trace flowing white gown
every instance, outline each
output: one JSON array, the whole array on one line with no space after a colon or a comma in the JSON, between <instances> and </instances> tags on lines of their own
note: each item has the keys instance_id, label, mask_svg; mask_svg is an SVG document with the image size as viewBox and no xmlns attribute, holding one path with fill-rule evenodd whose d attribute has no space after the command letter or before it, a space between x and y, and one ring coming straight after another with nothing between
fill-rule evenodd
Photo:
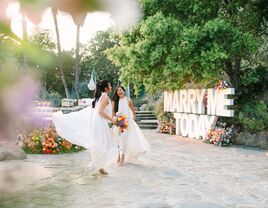
<instances>
[{"instance_id":1,"label":"flowing white gown","mask_svg":"<svg viewBox=\"0 0 268 208\"><path fill-rule=\"evenodd\" d=\"M99 114L99 104L104 95L108 95L106 93L102 93L102 94L95 106L95 108L89 107L79 111L67 114L63 114L61 111L57 112L52 115L52 120L54 124L59 135L67 140L72 143L84 147L90 151L91 159L91 163L89 166L92 171L97 171L101 168L105 168L111 164L115 163L117 155L118 149L113 137L112 136L112 132L108 125L108 121ZM111 102L109 99L109 104L105 110L110 116L112 113L112 109Z\"/></svg>"},{"instance_id":2,"label":"flowing white gown","mask_svg":"<svg viewBox=\"0 0 268 208\"><path fill-rule=\"evenodd\" d=\"M122 153L126 155L126 160L131 160L136 158L140 155L145 153L150 150L150 145L146 139L135 121L134 121L132 112L130 108L129 107L128 100L129 98L125 96L124 98L120 98L118 106L118 112L121 114L125 114L128 122L128 129L123 132L124 133L119 133L119 129L118 127L114 127L113 132L119 147L119 149Z\"/></svg>"}]
</instances>

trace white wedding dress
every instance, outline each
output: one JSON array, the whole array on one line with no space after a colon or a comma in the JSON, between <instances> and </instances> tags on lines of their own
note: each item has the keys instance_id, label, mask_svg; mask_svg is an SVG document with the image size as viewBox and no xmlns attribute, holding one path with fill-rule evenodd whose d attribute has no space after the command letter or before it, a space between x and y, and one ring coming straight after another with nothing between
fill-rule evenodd
<instances>
[{"instance_id":1,"label":"white wedding dress","mask_svg":"<svg viewBox=\"0 0 268 208\"><path fill-rule=\"evenodd\" d=\"M64 138L68 141L72 143L83 147L89 149L91 157L91 163L89 166L92 171L97 171L101 168L105 168L110 165L116 162L116 160L118 149L114 140L112 137L112 132L108 125L108 121L99 114L99 104L104 95L108 95L106 93L102 93L102 94L95 106L96 108L88 107L79 111L66 114L64 114L60 111L52 114L52 120L56 128L57 132L60 136ZM110 116L112 113L112 109L111 102L109 99L109 104L105 110Z\"/></svg>"},{"instance_id":2,"label":"white wedding dress","mask_svg":"<svg viewBox=\"0 0 268 208\"><path fill-rule=\"evenodd\" d=\"M119 133L119 128L114 126L113 130L114 136L116 139L119 149L122 153L126 155L126 160L132 160L136 158L140 155L145 153L150 150L150 145L146 139L135 121L134 121L132 112L130 108L129 107L128 100L129 98L125 96L124 98L120 98L119 101L118 108L118 112L121 114L125 114L127 119L128 125L128 129L123 132L124 133Z\"/></svg>"}]
</instances>

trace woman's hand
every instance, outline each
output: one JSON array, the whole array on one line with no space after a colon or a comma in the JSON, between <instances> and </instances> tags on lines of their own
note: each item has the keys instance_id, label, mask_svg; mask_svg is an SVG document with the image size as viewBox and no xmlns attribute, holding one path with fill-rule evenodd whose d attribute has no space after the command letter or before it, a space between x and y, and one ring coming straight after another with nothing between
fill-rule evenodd
<instances>
[{"instance_id":1,"label":"woman's hand","mask_svg":"<svg viewBox=\"0 0 268 208\"><path fill-rule=\"evenodd\" d=\"M114 116L111 121L115 126L116 124L116 120L117 120Z\"/></svg>"}]
</instances>

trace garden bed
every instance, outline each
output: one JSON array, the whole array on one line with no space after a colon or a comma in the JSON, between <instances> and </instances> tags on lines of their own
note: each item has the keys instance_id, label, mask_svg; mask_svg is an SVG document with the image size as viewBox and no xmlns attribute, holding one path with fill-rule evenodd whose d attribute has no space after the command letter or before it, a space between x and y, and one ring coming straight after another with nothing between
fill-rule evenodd
<instances>
[{"instance_id":1,"label":"garden bed","mask_svg":"<svg viewBox=\"0 0 268 208\"><path fill-rule=\"evenodd\" d=\"M77 152L83 150L84 150L84 148L73 144L69 142L65 139L59 136L56 131L55 127L51 124L44 128L35 129L30 132L25 133L21 133L19 134L18 143L21 148L28 154L59 154Z\"/></svg>"}]
</instances>

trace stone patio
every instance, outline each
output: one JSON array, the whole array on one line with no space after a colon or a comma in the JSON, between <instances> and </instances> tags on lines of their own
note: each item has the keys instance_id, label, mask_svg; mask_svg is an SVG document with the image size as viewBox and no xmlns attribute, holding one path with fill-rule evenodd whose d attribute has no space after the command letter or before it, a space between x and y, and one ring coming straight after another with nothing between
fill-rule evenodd
<instances>
[{"instance_id":1,"label":"stone patio","mask_svg":"<svg viewBox=\"0 0 268 208\"><path fill-rule=\"evenodd\" d=\"M38 180L34 184L27 185L14 193L0 193L0 207L20 208L29 207L61 207L74 208L79 207L83 208L92 207L125 207L129 208L140 207L148 208L173 207L190 208L194 207L215 208L230 207L244 208L257 207L261 208L268 207L268 154L262 150L239 147L218 147L204 143L198 140L156 133L151 130L143 130L151 145L151 151L133 164L129 164L122 167L113 167L107 170L111 173L107 176L93 176L87 173L86 168L89 162L89 152L85 151L73 154L59 155L28 155L28 158L20 163L31 164L37 164L49 172L46 177ZM4 163L0 164L0 176L4 169ZM34 174L29 167L29 173Z\"/></svg>"}]
</instances>

